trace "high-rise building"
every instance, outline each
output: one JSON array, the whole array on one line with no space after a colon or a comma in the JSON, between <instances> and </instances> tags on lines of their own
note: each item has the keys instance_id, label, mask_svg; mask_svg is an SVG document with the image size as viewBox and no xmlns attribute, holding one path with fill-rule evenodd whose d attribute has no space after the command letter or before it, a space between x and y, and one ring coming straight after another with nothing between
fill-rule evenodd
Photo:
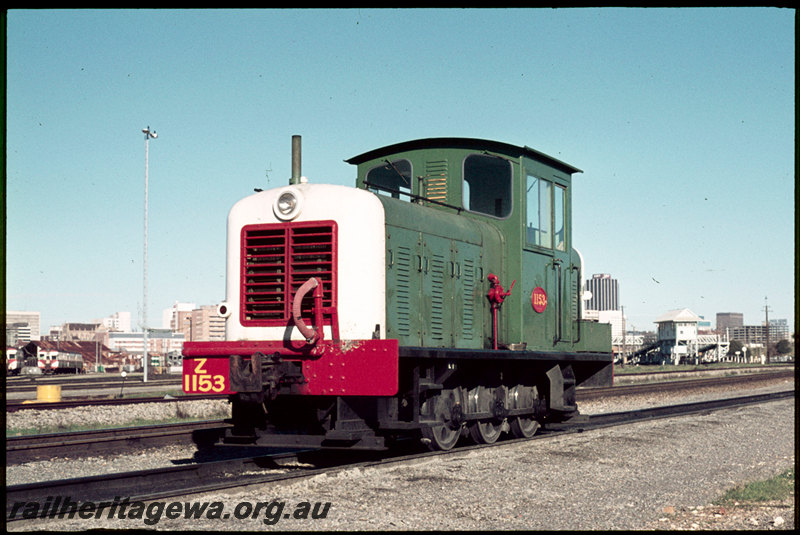
<instances>
[{"instance_id":1,"label":"high-rise building","mask_svg":"<svg viewBox=\"0 0 800 535\"><path fill-rule=\"evenodd\" d=\"M591 279L586 280L585 290L591 292L592 296L587 302L585 306L586 310L596 310L601 311L616 310L620 310L619 297L619 285L617 279L612 279L610 274L594 274Z\"/></svg>"},{"instance_id":2,"label":"high-rise building","mask_svg":"<svg viewBox=\"0 0 800 535\"><path fill-rule=\"evenodd\" d=\"M765 344L768 336L771 345L781 340L790 340L790 333L788 327L788 321L785 319L771 319L769 323L769 330L763 323L760 325L746 325L730 328L729 333L731 339L739 341L747 345L761 344Z\"/></svg>"},{"instance_id":3,"label":"high-rise building","mask_svg":"<svg viewBox=\"0 0 800 535\"><path fill-rule=\"evenodd\" d=\"M198 307L192 303L176 303L172 308L164 310L164 324L169 326L170 331L183 333L186 341L198 341L225 340L225 319L217 313L217 307L213 305L205 305Z\"/></svg>"},{"instance_id":4,"label":"high-rise building","mask_svg":"<svg viewBox=\"0 0 800 535\"><path fill-rule=\"evenodd\" d=\"M734 312L720 313L716 313L716 330L721 333L725 333L726 329L731 329L738 328L743 326L743 313Z\"/></svg>"},{"instance_id":5,"label":"high-rise building","mask_svg":"<svg viewBox=\"0 0 800 535\"><path fill-rule=\"evenodd\" d=\"M40 330L40 312L10 311L6 311L6 333L7 341L12 339L21 342L37 341L41 339Z\"/></svg>"},{"instance_id":6,"label":"high-rise building","mask_svg":"<svg viewBox=\"0 0 800 535\"><path fill-rule=\"evenodd\" d=\"M212 305L205 305L196 309L191 312L190 333L190 340L195 341L224 340L225 336L225 319L217 313L217 307Z\"/></svg>"}]
</instances>

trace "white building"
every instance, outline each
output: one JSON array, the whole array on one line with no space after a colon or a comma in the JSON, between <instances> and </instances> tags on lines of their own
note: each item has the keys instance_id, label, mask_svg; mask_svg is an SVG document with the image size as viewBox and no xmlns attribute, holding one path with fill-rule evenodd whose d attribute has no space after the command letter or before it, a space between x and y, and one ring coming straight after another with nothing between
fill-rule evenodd
<instances>
[{"instance_id":1,"label":"white building","mask_svg":"<svg viewBox=\"0 0 800 535\"><path fill-rule=\"evenodd\" d=\"M162 313L162 328L174 331L181 331L181 319L186 313L190 313L197 308L196 303L182 303L176 301L172 307L167 309L164 309Z\"/></svg>"},{"instance_id":2,"label":"white building","mask_svg":"<svg viewBox=\"0 0 800 535\"><path fill-rule=\"evenodd\" d=\"M166 354L172 352L181 353L183 346L184 338L183 334L150 329L148 336L148 353L157 354ZM142 354L144 346L144 332L108 332L108 347L113 351L125 351L131 354Z\"/></svg>"},{"instance_id":3,"label":"white building","mask_svg":"<svg viewBox=\"0 0 800 535\"><path fill-rule=\"evenodd\" d=\"M704 360L721 360L727 353L729 344L727 339L714 334L700 334L697 326L703 324L703 319L687 308L667 312L654 322L658 325L657 336L662 354L667 355L676 364L692 358L698 359L702 352Z\"/></svg>"},{"instance_id":4,"label":"white building","mask_svg":"<svg viewBox=\"0 0 800 535\"><path fill-rule=\"evenodd\" d=\"M612 328L612 337L618 336L621 337L625 326L625 319L622 310L597 310L598 323L610 324Z\"/></svg>"},{"instance_id":5,"label":"white building","mask_svg":"<svg viewBox=\"0 0 800 535\"><path fill-rule=\"evenodd\" d=\"M687 308L669 311L655 320L658 327L657 334L659 341L672 341L676 345L690 343L696 343L697 339L697 325L702 319Z\"/></svg>"},{"instance_id":6,"label":"white building","mask_svg":"<svg viewBox=\"0 0 800 535\"><path fill-rule=\"evenodd\" d=\"M40 312L12 311L6 311L6 332L7 340L13 339L22 342L38 341L41 339L40 330Z\"/></svg>"},{"instance_id":7,"label":"white building","mask_svg":"<svg viewBox=\"0 0 800 535\"><path fill-rule=\"evenodd\" d=\"M118 312L102 319L100 323L107 329L110 330L123 332L127 332L131 331L131 312Z\"/></svg>"}]
</instances>

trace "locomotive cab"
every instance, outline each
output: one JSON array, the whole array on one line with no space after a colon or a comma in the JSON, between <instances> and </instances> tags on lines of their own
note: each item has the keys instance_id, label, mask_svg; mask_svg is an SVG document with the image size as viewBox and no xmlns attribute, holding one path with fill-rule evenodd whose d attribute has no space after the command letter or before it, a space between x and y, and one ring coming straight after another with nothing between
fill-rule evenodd
<instances>
[{"instance_id":1,"label":"locomotive cab","mask_svg":"<svg viewBox=\"0 0 800 535\"><path fill-rule=\"evenodd\" d=\"M406 228L409 220L417 221L424 241L428 236L447 235L438 219L442 213L470 228L468 239L451 234L453 254L444 260L455 269L473 268L469 255L475 255L475 276L480 278L479 290L465 303L458 303L458 295L453 295L449 305L461 309L460 323L464 325L471 316L483 327L479 340L462 346L477 349L528 347L556 351L610 351L610 332L607 326L581 321L581 297L582 265L580 254L572 247L571 208L571 176L581 170L532 149L486 140L455 138L437 138L406 142L374 150L347 161L358 166L357 187L376 193L386 206L387 227ZM491 336L491 305L486 299L488 273L493 273L506 288L515 283L513 290L503 304L498 336ZM435 256L419 250L412 232L401 247L405 250L417 249L416 256L424 261ZM390 257L398 256L398 251L387 240L387 251ZM398 200L429 209L423 211L402 205ZM397 244L399 230L387 232ZM476 253L471 252L472 243L481 250ZM387 279L387 292L394 281Z\"/></svg>"}]
</instances>

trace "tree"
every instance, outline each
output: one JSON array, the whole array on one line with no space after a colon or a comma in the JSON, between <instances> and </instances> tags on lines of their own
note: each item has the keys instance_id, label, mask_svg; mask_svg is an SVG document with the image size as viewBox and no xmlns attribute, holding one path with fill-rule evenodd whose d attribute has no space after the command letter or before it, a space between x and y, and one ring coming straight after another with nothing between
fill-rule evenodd
<instances>
[{"instance_id":1,"label":"tree","mask_svg":"<svg viewBox=\"0 0 800 535\"><path fill-rule=\"evenodd\" d=\"M732 340L729 345L729 349L728 356L735 356L737 352L741 352L743 345L743 343L737 340Z\"/></svg>"},{"instance_id":2,"label":"tree","mask_svg":"<svg viewBox=\"0 0 800 535\"><path fill-rule=\"evenodd\" d=\"M785 339L779 341L776 345L776 350L779 355L784 355L792 353L793 348L793 344L789 341Z\"/></svg>"}]
</instances>

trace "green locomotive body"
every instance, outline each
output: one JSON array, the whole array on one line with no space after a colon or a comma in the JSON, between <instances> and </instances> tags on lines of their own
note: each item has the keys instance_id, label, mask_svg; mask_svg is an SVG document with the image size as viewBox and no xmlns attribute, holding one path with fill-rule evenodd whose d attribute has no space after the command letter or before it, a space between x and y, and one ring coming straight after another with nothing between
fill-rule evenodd
<instances>
[{"instance_id":1,"label":"green locomotive body","mask_svg":"<svg viewBox=\"0 0 800 535\"><path fill-rule=\"evenodd\" d=\"M357 167L356 188L311 183L301 178L293 152L293 176L289 186L257 193L239 201L229 212L227 299L218 309L226 319L226 341L184 344L184 390L188 393L220 392L232 395L234 428L224 437L227 443L275 446L383 449L394 439L417 436L432 449L451 449L462 436L479 443L493 443L506 431L517 437L531 437L542 424L567 420L577 414L576 387L611 385L613 378L610 326L581 320L582 259L572 242L572 176L580 170L530 148L472 138L433 138L405 142L380 148L346 160Z\"/></svg>"}]
</instances>

